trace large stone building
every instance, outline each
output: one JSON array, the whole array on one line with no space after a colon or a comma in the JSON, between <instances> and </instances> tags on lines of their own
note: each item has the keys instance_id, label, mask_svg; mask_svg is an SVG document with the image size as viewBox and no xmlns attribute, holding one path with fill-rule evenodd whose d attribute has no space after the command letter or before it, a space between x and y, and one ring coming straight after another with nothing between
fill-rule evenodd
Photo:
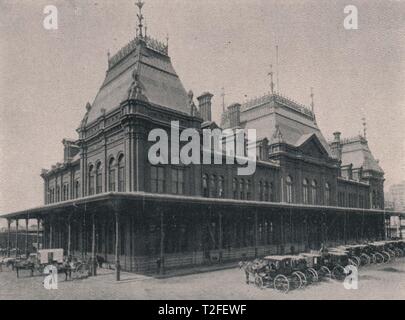
<instances>
[{"instance_id":1,"label":"large stone building","mask_svg":"<svg viewBox=\"0 0 405 320\"><path fill-rule=\"evenodd\" d=\"M272 253L286 253L318 248L323 243L332 244L384 237L384 230L383 195L384 173L370 152L366 138L362 136L343 140L338 132L329 143L319 129L313 109L297 103L278 93L272 93L243 104L231 104L223 114L220 125L212 121L212 94L203 92L195 105L192 92L187 92L175 71L168 53L168 45L144 35L141 27L136 38L109 59L106 78L93 102L87 104L85 114L77 130L78 138L73 140L63 139L64 154L63 161L42 172L44 183L44 206L7 215L9 221L36 217L44 226L43 247L60 247L65 249L67 254L102 256L130 271L154 271L158 269L224 261ZM151 165L147 155L152 143L147 139L151 130L157 128L170 131L172 121L179 121L180 131L192 127L201 132L204 128L243 129L256 129L257 139L253 145L257 152L257 169L250 177L237 175L238 165L217 164L213 165Z\"/></svg>"}]
</instances>

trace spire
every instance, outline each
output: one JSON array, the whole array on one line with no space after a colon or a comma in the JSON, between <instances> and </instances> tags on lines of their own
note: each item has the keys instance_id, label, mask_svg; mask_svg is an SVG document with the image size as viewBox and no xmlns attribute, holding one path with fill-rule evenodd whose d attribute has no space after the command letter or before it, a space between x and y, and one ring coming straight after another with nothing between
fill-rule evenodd
<instances>
[{"instance_id":1,"label":"spire","mask_svg":"<svg viewBox=\"0 0 405 320\"><path fill-rule=\"evenodd\" d=\"M277 70L276 68L277 84L277 92L280 92L279 75L279 48L277 44L276 49L276 66Z\"/></svg>"},{"instance_id":2,"label":"spire","mask_svg":"<svg viewBox=\"0 0 405 320\"><path fill-rule=\"evenodd\" d=\"M366 119L364 116L362 119L363 131L364 140L365 139L367 139L367 124Z\"/></svg>"},{"instance_id":3,"label":"spire","mask_svg":"<svg viewBox=\"0 0 405 320\"><path fill-rule=\"evenodd\" d=\"M139 9L139 13L137 15L139 23L138 26L139 31L139 35L142 39L143 35L143 24L144 16L142 14L142 9L144 5L144 2L142 0L138 0L135 4L138 8Z\"/></svg>"},{"instance_id":4,"label":"spire","mask_svg":"<svg viewBox=\"0 0 405 320\"><path fill-rule=\"evenodd\" d=\"M271 63L270 68L270 72L267 74L270 76L271 80L270 86L271 92L271 94L274 94L274 85L273 78L274 74L273 70L273 66Z\"/></svg>"},{"instance_id":5,"label":"spire","mask_svg":"<svg viewBox=\"0 0 405 320\"><path fill-rule=\"evenodd\" d=\"M221 95L222 99L222 104L223 112L225 112L225 95L226 97L225 93L225 89L223 86Z\"/></svg>"}]
</instances>

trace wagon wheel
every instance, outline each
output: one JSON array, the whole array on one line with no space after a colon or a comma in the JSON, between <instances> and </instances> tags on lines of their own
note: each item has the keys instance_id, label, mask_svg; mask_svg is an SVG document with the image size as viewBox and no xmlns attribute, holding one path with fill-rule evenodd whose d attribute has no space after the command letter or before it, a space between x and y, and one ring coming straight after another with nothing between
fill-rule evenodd
<instances>
[{"instance_id":1,"label":"wagon wheel","mask_svg":"<svg viewBox=\"0 0 405 320\"><path fill-rule=\"evenodd\" d=\"M371 261L373 264L377 264L377 258L375 253L371 253L371 255L370 253Z\"/></svg>"},{"instance_id":2,"label":"wagon wheel","mask_svg":"<svg viewBox=\"0 0 405 320\"><path fill-rule=\"evenodd\" d=\"M371 259L367 254L363 253L363 255L362 253L360 257L361 261L361 264L364 265L369 265L371 263Z\"/></svg>"},{"instance_id":3,"label":"wagon wheel","mask_svg":"<svg viewBox=\"0 0 405 320\"><path fill-rule=\"evenodd\" d=\"M381 254L384 258L384 261L382 262L386 263L390 262L391 258L389 253L385 251L382 251Z\"/></svg>"},{"instance_id":4,"label":"wagon wheel","mask_svg":"<svg viewBox=\"0 0 405 320\"><path fill-rule=\"evenodd\" d=\"M353 266L358 267L357 261L355 259L349 258L348 260L348 264Z\"/></svg>"},{"instance_id":5,"label":"wagon wheel","mask_svg":"<svg viewBox=\"0 0 405 320\"><path fill-rule=\"evenodd\" d=\"M342 281L345 277L345 271L343 267L339 265L338 265L334 267L332 271L332 275L333 279L335 279L339 281Z\"/></svg>"},{"instance_id":6,"label":"wagon wheel","mask_svg":"<svg viewBox=\"0 0 405 320\"><path fill-rule=\"evenodd\" d=\"M396 248L395 251L398 258L403 257L404 253L403 252L400 248Z\"/></svg>"},{"instance_id":7,"label":"wagon wheel","mask_svg":"<svg viewBox=\"0 0 405 320\"><path fill-rule=\"evenodd\" d=\"M390 258L393 260L396 258L396 254L394 250L390 249L389 249L386 251L390 254Z\"/></svg>"},{"instance_id":8,"label":"wagon wheel","mask_svg":"<svg viewBox=\"0 0 405 320\"><path fill-rule=\"evenodd\" d=\"M351 257L357 261L357 267L360 267L361 265L361 261L360 257L356 256Z\"/></svg>"},{"instance_id":9,"label":"wagon wheel","mask_svg":"<svg viewBox=\"0 0 405 320\"><path fill-rule=\"evenodd\" d=\"M294 289L299 289L304 286L304 281L302 277L299 272L295 271L297 272L293 272L289 278L289 279L291 283L291 288Z\"/></svg>"},{"instance_id":10,"label":"wagon wheel","mask_svg":"<svg viewBox=\"0 0 405 320\"><path fill-rule=\"evenodd\" d=\"M386 258L381 253L377 253L374 255L375 259L375 263L378 264L384 263Z\"/></svg>"},{"instance_id":11,"label":"wagon wheel","mask_svg":"<svg viewBox=\"0 0 405 320\"><path fill-rule=\"evenodd\" d=\"M283 275L277 275L275 279L274 280L274 288L278 291L285 293L288 293L290 289L290 283L287 277Z\"/></svg>"},{"instance_id":12,"label":"wagon wheel","mask_svg":"<svg viewBox=\"0 0 405 320\"><path fill-rule=\"evenodd\" d=\"M320 269L319 274L321 274L322 278L332 279L332 274L329 268L325 266L322 266Z\"/></svg>"},{"instance_id":13,"label":"wagon wheel","mask_svg":"<svg viewBox=\"0 0 405 320\"><path fill-rule=\"evenodd\" d=\"M264 284L263 277L259 275L256 275L254 281L255 286L260 289L263 289L264 288Z\"/></svg>"},{"instance_id":14,"label":"wagon wheel","mask_svg":"<svg viewBox=\"0 0 405 320\"><path fill-rule=\"evenodd\" d=\"M313 283L314 282L318 282L319 280L319 278L318 274L316 270L312 268L308 268L306 271L306 276L309 282Z\"/></svg>"},{"instance_id":15,"label":"wagon wheel","mask_svg":"<svg viewBox=\"0 0 405 320\"><path fill-rule=\"evenodd\" d=\"M308 279L306 275L301 271L296 271L296 272L301 278L302 286L304 286L308 285Z\"/></svg>"}]
</instances>

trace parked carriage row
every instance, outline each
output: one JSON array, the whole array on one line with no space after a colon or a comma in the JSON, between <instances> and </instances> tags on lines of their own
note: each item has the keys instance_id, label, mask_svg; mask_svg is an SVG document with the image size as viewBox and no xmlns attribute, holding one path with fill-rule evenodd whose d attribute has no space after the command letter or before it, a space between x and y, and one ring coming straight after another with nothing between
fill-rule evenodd
<instances>
[{"instance_id":1,"label":"parked carriage row","mask_svg":"<svg viewBox=\"0 0 405 320\"><path fill-rule=\"evenodd\" d=\"M364 244L348 245L326 249L322 249L318 252L304 253L297 255L277 255L269 256L249 262L241 262L240 266L245 272L246 278L246 282L250 284L250 278L253 277L255 285L260 288L271 287L281 292L287 292L293 289L299 289L309 284L318 282L325 279L335 279L340 281L344 280L348 272L348 266L360 267L374 263L374 264L387 263L397 258L405 256L405 240L391 240L387 241L381 241Z\"/></svg>"}]
</instances>

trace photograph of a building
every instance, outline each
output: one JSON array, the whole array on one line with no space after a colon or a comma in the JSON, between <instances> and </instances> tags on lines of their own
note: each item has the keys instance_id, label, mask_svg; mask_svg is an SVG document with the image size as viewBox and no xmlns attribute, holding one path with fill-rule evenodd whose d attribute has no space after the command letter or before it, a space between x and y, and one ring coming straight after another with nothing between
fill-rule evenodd
<instances>
[{"instance_id":1,"label":"photograph of a building","mask_svg":"<svg viewBox=\"0 0 405 320\"><path fill-rule=\"evenodd\" d=\"M168 269L241 260L271 254L297 253L330 245L384 239L386 232L386 218L384 208L384 172L368 146L366 133L353 137L346 137L337 131L333 137L325 137L318 127L313 96L311 106L305 106L276 91L272 82L271 91L257 98L223 107L221 124L212 120L212 93L205 92L195 98L193 92L185 89L172 64L167 43L156 40L147 33L140 18L137 36L114 55L109 56L106 77L94 100L86 105L82 121L78 127L76 140L63 139L63 162L42 170L44 202L42 206L4 215L9 224L17 220L36 219L41 226L42 248L63 248L67 255L98 257L129 272L162 273ZM255 129L257 133L256 150L256 172L249 176L238 176L237 165L150 165L148 151L152 144L148 139L149 131L158 128L170 131L172 121L178 121L182 130L193 128L200 132L204 129Z\"/></svg>"}]
</instances>

